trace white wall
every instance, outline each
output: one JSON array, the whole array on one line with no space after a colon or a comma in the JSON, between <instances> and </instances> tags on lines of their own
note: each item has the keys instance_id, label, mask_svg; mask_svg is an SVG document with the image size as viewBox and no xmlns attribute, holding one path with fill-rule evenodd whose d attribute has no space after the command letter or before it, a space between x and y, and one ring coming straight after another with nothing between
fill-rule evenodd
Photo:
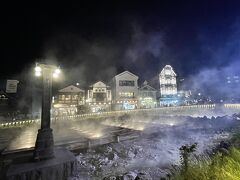
<instances>
[{"instance_id":1,"label":"white wall","mask_svg":"<svg viewBox=\"0 0 240 180\"><path fill-rule=\"evenodd\" d=\"M138 95L138 77L132 75L127 73L125 73L120 76L115 76L115 84L116 90L115 90L116 99L119 99L120 98L119 93L122 92L132 92L134 93L134 97L137 97ZM134 81L134 86L119 86L119 81L121 80Z\"/></svg>"}]
</instances>

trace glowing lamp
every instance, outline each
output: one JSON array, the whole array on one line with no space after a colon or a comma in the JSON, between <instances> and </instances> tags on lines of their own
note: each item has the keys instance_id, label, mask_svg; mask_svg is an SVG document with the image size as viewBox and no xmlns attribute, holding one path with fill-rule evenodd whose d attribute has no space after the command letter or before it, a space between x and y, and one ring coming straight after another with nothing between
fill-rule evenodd
<instances>
[{"instance_id":1,"label":"glowing lamp","mask_svg":"<svg viewBox=\"0 0 240 180\"><path fill-rule=\"evenodd\" d=\"M53 78L58 78L60 73L61 72L59 68L58 68L54 70L53 74Z\"/></svg>"},{"instance_id":2,"label":"glowing lamp","mask_svg":"<svg viewBox=\"0 0 240 180\"><path fill-rule=\"evenodd\" d=\"M41 72L42 71L41 67L37 66L35 68L35 76L37 76L38 77L42 75Z\"/></svg>"},{"instance_id":3,"label":"glowing lamp","mask_svg":"<svg viewBox=\"0 0 240 180\"><path fill-rule=\"evenodd\" d=\"M37 66L35 68L36 73L37 72L41 72L42 71L41 67Z\"/></svg>"},{"instance_id":4,"label":"glowing lamp","mask_svg":"<svg viewBox=\"0 0 240 180\"><path fill-rule=\"evenodd\" d=\"M35 76L39 77L40 75L41 77L41 72L39 71L35 71Z\"/></svg>"}]
</instances>

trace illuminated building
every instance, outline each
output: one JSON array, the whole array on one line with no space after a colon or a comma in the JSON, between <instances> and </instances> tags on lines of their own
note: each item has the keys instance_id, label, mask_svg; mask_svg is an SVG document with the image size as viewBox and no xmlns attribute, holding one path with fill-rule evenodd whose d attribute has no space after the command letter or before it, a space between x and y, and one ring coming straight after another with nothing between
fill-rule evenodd
<instances>
[{"instance_id":1,"label":"illuminated building","mask_svg":"<svg viewBox=\"0 0 240 180\"><path fill-rule=\"evenodd\" d=\"M223 102L234 103L239 103L240 101L240 90L239 92L240 86L240 79L238 74L234 74L236 75L231 75L227 76L224 83L222 84L224 85L222 89L224 89L224 94L221 95L221 99L225 101Z\"/></svg>"},{"instance_id":2,"label":"illuminated building","mask_svg":"<svg viewBox=\"0 0 240 180\"><path fill-rule=\"evenodd\" d=\"M161 97L166 96L172 96L177 94L177 87L176 78L176 74L173 69L170 65L166 65L162 70L160 74L159 75L160 89Z\"/></svg>"},{"instance_id":3,"label":"illuminated building","mask_svg":"<svg viewBox=\"0 0 240 180\"><path fill-rule=\"evenodd\" d=\"M126 109L136 109L138 105L138 99L137 101L138 91L138 76L137 76L132 73L128 71L125 71L117 75L113 78L112 87L113 96L114 108L115 110Z\"/></svg>"},{"instance_id":4,"label":"illuminated building","mask_svg":"<svg viewBox=\"0 0 240 180\"><path fill-rule=\"evenodd\" d=\"M97 82L90 86L90 89L88 90L86 102L88 103L93 113L94 112L107 111L111 110L111 106L112 96L110 87L108 86L104 83L100 81Z\"/></svg>"},{"instance_id":5,"label":"illuminated building","mask_svg":"<svg viewBox=\"0 0 240 180\"><path fill-rule=\"evenodd\" d=\"M162 106L166 106L175 105L178 103L177 94L177 87L176 76L177 76L173 69L170 65L166 65L162 70L159 75L160 89L160 93L161 97L160 98L160 105Z\"/></svg>"},{"instance_id":6,"label":"illuminated building","mask_svg":"<svg viewBox=\"0 0 240 180\"><path fill-rule=\"evenodd\" d=\"M139 107L142 108L152 108L157 107L157 90L149 85L147 81L144 81L143 85L139 88L139 92L138 96L139 102Z\"/></svg>"},{"instance_id":7,"label":"illuminated building","mask_svg":"<svg viewBox=\"0 0 240 180\"><path fill-rule=\"evenodd\" d=\"M234 76L230 76L226 77L226 80L227 84L235 84L235 85L239 84L239 76L235 75Z\"/></svg>"},{"instance_id":8,"label":"illuminated building","mask_svg":"<svg viewBox=\"0 0 240 180\"><path fill-rule=\"evenodd\" d=\"M73 85L71 85L59 90L56 99L53 99L54 109L54 114L57 115L69 115L76 114L77 112L77 107L85 104L85 91Z\"/></svg>"},{"instance_id":9,"label":"illuminated building","mask_svg":"<svg viewBox=\"0 0 240 180\"><path fill-rule=\"evenodd\" d=\"M69 86L68 86L58 91L58 103L61 104L76 105L74 106L83 105L85 102L85 91L75 86L71 85Z\"/></svg>"},{"instance_id":10,"label":"illuminated building","mask_svg":"<svg viewBox=\"0 0 240 180\"><path fill-rule=\"evenodd\" d=\"M179 90L177 96L179 106L180 105L188 105L192 104L192 94L190 90Z\"/></svg>"}]
</instances>

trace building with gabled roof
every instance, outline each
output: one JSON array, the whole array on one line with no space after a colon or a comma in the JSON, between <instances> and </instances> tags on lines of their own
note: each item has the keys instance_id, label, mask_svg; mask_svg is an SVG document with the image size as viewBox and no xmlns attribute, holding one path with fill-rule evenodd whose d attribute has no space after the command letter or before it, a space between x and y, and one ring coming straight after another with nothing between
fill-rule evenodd
<instances>
[{"instance_id":1,"label":"building with gabled roof","mask_svg":"<svg viewBox=\"0 0 240 180\"><path fill-rule=\"evenodd\" d=\"M64 88L59 90L58 92L57 99L57 103L60 104L65 104L74 106L83 105L85 104L85 91L82 89L73 85L70 85Z\"/></svg>"},{"instance_id":2,"label":"building with gabled roof","mask_svg":"<svg viewBox=\"0 0 240 180\"><path fill-rule=\"evenodd\" d=\"M137 100L138 94L138 76L128 71L125 71L115 76L112 81L112 89L114 108L115 110L128 109L136 109L138 106L138 98Z\"/></svg>"},{"instance_id":3,"label":"building with gabled roof","mask_svg":"<svg viewBox=\"0 0 240 180\"><path fill-rule=\"evenodd\" d=\"M77 113L79 107L84 105L85 103L85 90L82 89L73 85L69 85L69 86L63 88L59 90L58 91L57 95L54 97L53 102L53 114L57 116L60 115L73 115Z\"/></svg>"},{"instance_id":4,"label":"building with gabled roof","mask_svg":"<svg viewBox=\"0 0 240 180\"><path fill-rule=\"evenodd\" d=\"M153 108L157 107L157 90L151 86L149 85L147 81L144 81L143 85L139 88L138 96L139 108Z\"/></svg>"},{"instance_id":5,"label":"building with gabled roof","mask_svg":"<svg viewBox=\"0 0 240 180\"><path fill-rule=\"evenodd\" d=\"M111 91L110 86L101 81L99 81L90 86L89 87L87 95L86 103L90 106L92 112L109 111L111 108L112 99L112 95Z\"/></svg>"},{"instance_id":6,"label":"building with gabled roof","mask_svg":"<svg viewBox=\"0 0 240 180\"><path fill-rule=\"evenodd\" d=\"M64 88L59 90L58 92L65 93L63 92L68 92L75 93L84 92L84 90L77 87L73 85L69 85L71 86L68 86Z\"/></svg>"}]
</instances>

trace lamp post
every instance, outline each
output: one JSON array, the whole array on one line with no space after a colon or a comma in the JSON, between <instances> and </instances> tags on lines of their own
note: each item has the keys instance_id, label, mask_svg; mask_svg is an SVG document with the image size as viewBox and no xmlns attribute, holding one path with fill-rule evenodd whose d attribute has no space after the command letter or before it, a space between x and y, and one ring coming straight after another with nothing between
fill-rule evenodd
<instances>
[{"instance_id":1,"label":"lamp post","mask_svg":"<svg viewBox=\"0 0 240 180\"><path fill-rule=\"evenodd\" d=\"M60 73L60 69L55 66L52 65L40 64L37 63L35 69L35 75L38 77L42 76L42 102L41 123L41 127L38 131L37 137L35 145L34 154L33 156L34 160L38 160L49 159L54 157L54 145L52 129L50 128L51 116L50 110L51 110L52 85L52 82L53 78L57 78L58 77Z\"/></svg>"}]
</instances>

